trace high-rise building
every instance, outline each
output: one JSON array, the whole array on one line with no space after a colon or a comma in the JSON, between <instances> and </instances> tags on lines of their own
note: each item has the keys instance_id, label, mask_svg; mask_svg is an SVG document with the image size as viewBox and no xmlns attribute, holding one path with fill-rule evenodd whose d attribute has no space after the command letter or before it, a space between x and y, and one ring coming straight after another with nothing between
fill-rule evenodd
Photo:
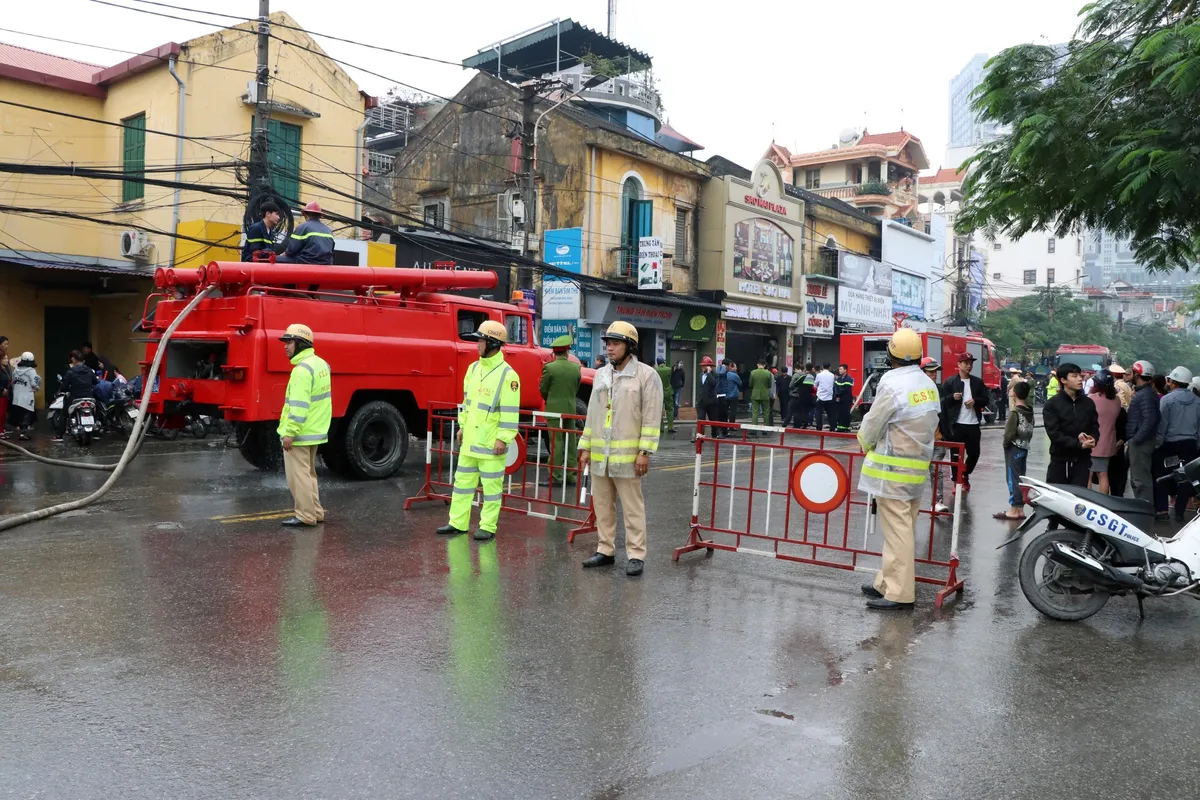
<instances>
[{"instance_id":1,"label":"high-rise building","mask_svg":"<svg viewBox=\"0 0 1200 800\"><path fill-rule=\"evenodd\" d=\"M986 72L986 63L989 57L985 54L975 54L960 73L950 81L949 98L949 114L948 149L971 148L994 140L1002 134L1001 126L994 121L981 120L972 108L972 93L982 81Z\"/></svg>"},{"instance_id":2,"label":"high-rise building","mask_svg":"<svg viewBox=\"0 0 1200 800\"><path fill-rule=\"evenodd\" d=\"M1155 292L1159 294L1181 296L1190 287L1200 282L1200 274L1194 269L1190 271L1174 270L1167 272L1148 272L1144 266L1136 260L1129 237L1119 236L1106 231L1089 231L1084 239L1084 268L1087 286L1098 289L1103 289L1117 282L1125 282L1139 289Z\"/></svg>"}]
</instances>

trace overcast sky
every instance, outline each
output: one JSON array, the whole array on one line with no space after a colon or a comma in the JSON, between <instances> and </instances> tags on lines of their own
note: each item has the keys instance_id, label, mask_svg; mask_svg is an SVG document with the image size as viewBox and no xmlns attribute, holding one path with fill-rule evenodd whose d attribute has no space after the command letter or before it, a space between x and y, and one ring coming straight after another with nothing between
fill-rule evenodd
<instances>
[{"instance_id":1,"label":"overcast sky","mask_svg":"<svg viewBox=\"0 0 1200 800\"><path fill-rule=\"evenodd\" d=\"M729 3L685 3L678 0L619 0L615 38L652 55L670 124L705 147L699 158L719 154L751 167L773 138L795 152L822 149L835 143L840 129L864 125L876 133L903 127L922 139L933 169L943 162L947 131L948 82L975 53L993 54L1016 43L1065 41L1074 32L1081 0L1009 0L1001 5L959 0L867 0L787 3L745 0ZM273 0L271 9L287 11L308 29L458 62L493 42L561 16L604 32L606 26L607 0L526 0L522 3L468 0L444 3L383 3L353 0ZM53 4L8 0L0 27L137 51L198 36L222 24L200 25L124 10L84 0L62 0ZM432 93L451 97L471 76L460 68L421 61L317 38L328 53ZM0 32L0 40L91 62L111 64L125 59L119 54ZM172 4L247 16L257 14L257 0L162 0ZM390 82L351 71L365 91L384 94ZM205 17L125 0L113 0L127 6L197 18Z\"/></svg>"}]
</instances>

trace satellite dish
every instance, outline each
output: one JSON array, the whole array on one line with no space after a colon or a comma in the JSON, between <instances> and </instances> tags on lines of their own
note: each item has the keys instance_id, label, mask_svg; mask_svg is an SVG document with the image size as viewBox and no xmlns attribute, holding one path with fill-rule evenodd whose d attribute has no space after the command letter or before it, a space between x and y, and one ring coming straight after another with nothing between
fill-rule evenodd
<instances>
[{"instance_id":1,"label":"satellite dish","mask_svg":"<svg viewBox=\"0 0 1200 800\"><path fill-rule=\"evenodd\" d=\"M839 146L852 146L858 142L861 137L857 130L853 128L844 128L839 135Z\"/></svg>"}]
</instances>

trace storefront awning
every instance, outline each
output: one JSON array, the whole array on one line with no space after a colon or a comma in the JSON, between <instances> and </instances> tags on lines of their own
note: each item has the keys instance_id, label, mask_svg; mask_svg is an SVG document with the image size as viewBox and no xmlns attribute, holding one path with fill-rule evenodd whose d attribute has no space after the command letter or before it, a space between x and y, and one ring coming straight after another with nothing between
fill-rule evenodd
<instances>
[{"instance_id":1,"label":"storefront awning","mask_svg":"<svg viewBox=\"0 0 1200 800\"><path fill-rule=\"evenodd\" d=\"M599 290L625 301L649 304L655 304L683 308L717 312L723 312L725 306L688 295L669 294L637 293L601 290Z\"/></svg>"}]
</instances>

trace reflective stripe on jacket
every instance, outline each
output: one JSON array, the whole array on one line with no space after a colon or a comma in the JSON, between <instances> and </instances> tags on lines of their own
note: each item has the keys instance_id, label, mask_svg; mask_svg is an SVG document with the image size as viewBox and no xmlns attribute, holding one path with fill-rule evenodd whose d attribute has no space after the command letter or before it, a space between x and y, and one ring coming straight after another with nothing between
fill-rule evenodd
<instances>
[{"instance_id":1,"label":"reflective stripe on jacket","mask_svg":"<svg viewBox=\"0 0 1200 800\"><path fill-rule=\"evenodd\" d=\"M860 476L858 490L881 497L897 499L918 499L929 477L928 468L932 458L938 425L940 405L938 388L915 364L890 370L879 380L871 410L864 417L858 433L860 445L866 454Z\"/></svg>"},{"instance_id":2,"label":"reflective stripe on jacket","mask_svg":"<svg viewBox=\"0 0 1200 800\"><path fill-rule=\"evenodd\" d=\"M282 437L293 437L293 445L312 446L326 443L332 417L331 376L329 365L310 348L297 353L291 360L293 367L287 387L286 398L277 432Z\"/></svg>"},{"instance_id":3,"label":"reflective stripe on jacket","mask_svg":"<svg viewBox=\"0 0 1200 800\"><path fill-rule=\"evenodd\" d=\"M834 391L834 399L840 402L847 403L852 402L854 395L853 396L854 379L851 375L847 374L843 376L835 376Z\"/></svg>"},{"instance_id":4,"label":"reflective stripe on jacket","mask_svg":"<svg viewBox=\"0 0 1200 800\"><path fill-rule=\"evenodd\" d=\"M591 474L614 478L636 478L634 464L640 451L656 452L659 446L660 422L663 405L662 382L653 368L631 357L625 368L619 373L609 364L596 372L585 425L578 447L579 451L590 451Z\"/></svg>"},{"instance_id":5,"label":"reflective stripe on jacket","mask_svg":"<svg viewBox=\"0 0 1200 800\"><path fill-rule=\"evenodd\" d=\"M320 221L309 220L296 227L291 235L285 256L296 263L309 264L333 264L334 239L331 229Z\"/></svg>"},{"instance_id":6,"label":"reflective stripe on jacket","mask_svg":"<svg viewBox=\"0 0 1200 800\"><path fill-rule=\"evenodd\" d=\"M246 241L242 249L241 258L243 262L252 262L254 253L261 251L267 251L274 252L274 240L264 221L260 220L251 225L246 233Z\"/></svg>"},{"instance_id":7,"label":"reflective stripe on jacket","mask_svg":"<svg viewBox=\"0 0 1200 800\"><path fill-rule=\"evenodd\" d=\"M475 457L496 457L494 450L497 440L511 446L519 431L520 377L507 363L501 351L491 356L479 359L470 366L464 379L464 397L459 419L463 432L463 450Z\"/></svg>"}]
</instances>

